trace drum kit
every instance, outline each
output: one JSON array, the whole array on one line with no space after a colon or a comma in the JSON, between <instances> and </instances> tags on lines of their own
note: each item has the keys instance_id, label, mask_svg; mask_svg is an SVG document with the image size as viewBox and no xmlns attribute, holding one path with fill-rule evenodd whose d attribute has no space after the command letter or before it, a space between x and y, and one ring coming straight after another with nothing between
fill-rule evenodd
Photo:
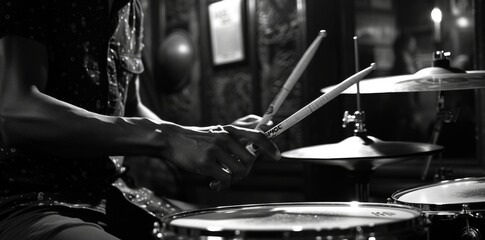
<instances>
[{"instance_id":1,"label":"drum kit","mask_svg":"<svg viewBox=\"0 0 485 240\"><path fill-rule=\"evenodd\" d=\"M156 232L161 239L247 239L251 240L272 239L323 239L373 240L386 239L398 240L481 239L485 229L485 220L483 214L485 210L485 177L450 180L395 192L389 203L345 202L296 202L257 204L236 205L185 211L167 216L161 219L161 223L156 224L158 228Z\"/></svg>"},{"instance_id":2,"label":"drum kit","mask_svg":"<svg viewBox=\"0 0 485 240\"><path fill-rule=\"evenodd\" d=\"M186 211L166 216L157 225L156 235L162 239L314 239L320 240L347 239L357 240L402 239L482 239L485 229L485 177L474 177L442 181L432 184L396 191L389 199L387 203L369 203L369 177L373 170L382 165L435 154L442 151L444 147L431 143L393 142L383 141L367 134L363 113L360 109L352 115L346 114L343 119L344 124L355 123L354 136L337 143L305 147L281 153L282 159L340 166L359 176L356 186L357 202L304 202L253 204L226 206ZM432 67L424 69L414 74L363 80L341 93L348 94L361 94L428 91L441 91L485 88L485 71L462 71L451 68L445 52L436 52ZM322 89L322 92L331 92L337 85Z\"/></svg>"}]
</instances>

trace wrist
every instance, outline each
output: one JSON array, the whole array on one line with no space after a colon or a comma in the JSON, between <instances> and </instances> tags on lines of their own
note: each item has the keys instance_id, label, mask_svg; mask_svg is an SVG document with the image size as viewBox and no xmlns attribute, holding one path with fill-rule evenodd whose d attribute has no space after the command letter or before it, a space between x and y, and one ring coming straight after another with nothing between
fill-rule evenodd
<instances>
[{"instance_id":1,"label":"wrist","mask_svg":"<svg viewBox=\"0 0 485 240\"><path fill-rule=\"evenodd\" d=\"M183 128L176 124L168 122L163 122L161 123L156 123L153 128L149 136L149 140L148 141L150 149L150 155L160 158L165 159L171 159L173 155L172 149L174 144L181 144L176 140L178 135L179 135Z\"/></svg>"},{"instance_id":2,"label":"wrist","mask_svg":"<svg viewBox=\"0 0 485 240\"><path fill-rule=\"evenodd\" d=\"M160 149L165 149L167 145L167 137L163 126L164 123L154 121L147 118L140 118L119 118L119 124L121 131L118 132L124 132L124 137L119 138L114 142L118 142L119 146L127 146L123 152L126 152L125 155L145 155L155 157L160 157ZM124 144L118 141L126 141Z\"/></svg>"}]
</instances>

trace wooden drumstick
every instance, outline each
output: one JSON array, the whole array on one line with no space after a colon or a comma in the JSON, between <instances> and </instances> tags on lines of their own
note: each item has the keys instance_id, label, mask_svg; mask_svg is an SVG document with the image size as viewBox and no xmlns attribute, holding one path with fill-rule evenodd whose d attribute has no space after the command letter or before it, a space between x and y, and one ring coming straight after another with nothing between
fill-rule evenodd
<instances>
[{"instance_id":1,"label":"wooden drumstick","mask_svg":"<svg viewBox=\"0 0 485 240\"><path fill-rule=\"evenodd\" d=\"M325 93L293 114L269 130L264 133L270 139L274 138L305 118L312 113L336 97L348 88L362 79L372 71L377 66L373 62L369 67L355 74L343 81L334 88L326 93ZM246 149L254 155L256 155L257 150L252 144L246 145Z\"/></svg>"},{"instance_id":2,"label":"wooden drumstick","mask_svg":"<svg viewBox=\"0 0 485 240\"><path fill-rule=\"evenodd\" d=\"M309 63L315 54L323 38L326 37L326 30L320 30L319 34L303 55L284 84L275 98L269 106L266 112L260 121L255 128L258 129L269 122L278 110L291 90L299 79L309 64Z\"/></svg>"}]
</instances>

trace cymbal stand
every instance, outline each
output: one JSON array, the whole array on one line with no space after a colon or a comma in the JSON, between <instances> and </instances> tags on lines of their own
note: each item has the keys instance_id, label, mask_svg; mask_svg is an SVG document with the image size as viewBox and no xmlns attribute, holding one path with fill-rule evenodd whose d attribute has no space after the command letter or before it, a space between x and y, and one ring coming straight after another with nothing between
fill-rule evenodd
<instances>
[{"instance_id":1,"label":"cymbal stand","mask_svg":"<svg viewBox=\"0 0 485 240\"><path fill-rule=\"evenodd\" d=\"M367 131L365 125L365 113L361 110L360 91L359 82L357 82L356 85L357 90L356 95L356 105L357 109L353 114L349 114L349 111L345 111L342 120L342 127L345 128L347 127L349 123L353 123L355 127L354 131L354 135L362 138L367 140ZM365 169L353 170L352 173L355 180L355 192L357 201L364 202L368 202L370 193L369 188L370 176L374 170L370 169ZM354 41L355 67L357 73L359 69L358 38L355 36L353 37Z\"/></svg>"},{"instance_id":2,"label":"cymbal stand","mask_svg":"<svg viewBox=\"0 0 485 240\"><path fill-rule=\"evenodd\" d=\"M445 101L442 92L438 92L437 108L436 109L437 113L437 117L433 127L431 138L431 143L436 144L439 138L440 133L442 128L442 124L445 123L455 122L459 114L460 110L459 108L447 109L445 107ZM450 65L449 56L451 55L450 52L441 51L437 51L433 53L433 58L432 67L440 67L448 69L454 72L461 72L461 70L453 68ZM429 170L433 155L428 156L422 173L421 180L425 180ZM447 170L441 169L439 175L446 174ZM442 181L444 176L438 176Z\"/></svg>"},{"instance_id":3,"label":"cymbal stand","mask_svg":"<svg viewBox=\"0 0 485 240\"><path fill-rule=\"evenodd\" d=\"M357 82L356 85L357 92L356 93L356 107L357 109L352 116L349 112L345 110L344 115L342 121L343 121L342 128L346 128L349 123L354 123L355 127L354 131L354 135L359 136L366 136L367 131L365 127L365 113L361 109L360 91L359 82ZM355 69L357 73L359 70L359 64L358 43L357 39L358 40L357 36L353 36L354 42L354 49Z\"/></svg>"},{"instance_id":4,"label":"cymbal stand","mask_svg":"<svg viewBox=\"0 0 485 240\"><path fill-rule=\"evenodd\" d=\"M459 114L460 110L459 108L455 108L449 109L445 108L445 101L442 92L439 92L438 95L437 114L436 120L434 124L431 136L431 141L429 143L436 144L439 138L441 131L443 123L447 123L456 122ZM433 155L428 156L422 173L421 180L425 180L428 173L431 162L433 158ZM440 170L440 174L446 174L447 171L442 170ZM443 177L445 176L437 176L441 181Z\"/></svg>"}]
</instances>

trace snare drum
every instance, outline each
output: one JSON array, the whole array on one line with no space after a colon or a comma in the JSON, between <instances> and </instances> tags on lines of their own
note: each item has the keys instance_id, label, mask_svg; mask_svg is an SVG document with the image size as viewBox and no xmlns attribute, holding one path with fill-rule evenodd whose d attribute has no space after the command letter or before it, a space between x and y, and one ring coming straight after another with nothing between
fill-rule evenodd
<instances>
[{"instance_id":1,"label":"snare drum","mask_svg":"<svg viewBox=\"0 0 485 240\"><path fill-rule=\"evenodd\" d=\"M405 239L419 239L426 234L422 213L413 207L394 204L362 203L328 203L312 202L310 203L280 203L241 205L228 206L184 212L168 216L162 219L162 226L159 236L163 239L277 239L323 239L375 240L386 239L398 240Z\"/></svg>"},{"instance_id":2,"label":"snare drum","mask_svg":"<svg viewBox=\"0 0 485 240\"><path fill-rule=\"evenodd\" d=\"M468 178L444 181L437 183L395 192L392 196L394 203L403 204L415 207L419 209L428 217L431 222L429 232L431 239L481 239L481 235L485 234L485 220L483 214L485 211L485 178Z\"/></svg>"}]
</instances>

